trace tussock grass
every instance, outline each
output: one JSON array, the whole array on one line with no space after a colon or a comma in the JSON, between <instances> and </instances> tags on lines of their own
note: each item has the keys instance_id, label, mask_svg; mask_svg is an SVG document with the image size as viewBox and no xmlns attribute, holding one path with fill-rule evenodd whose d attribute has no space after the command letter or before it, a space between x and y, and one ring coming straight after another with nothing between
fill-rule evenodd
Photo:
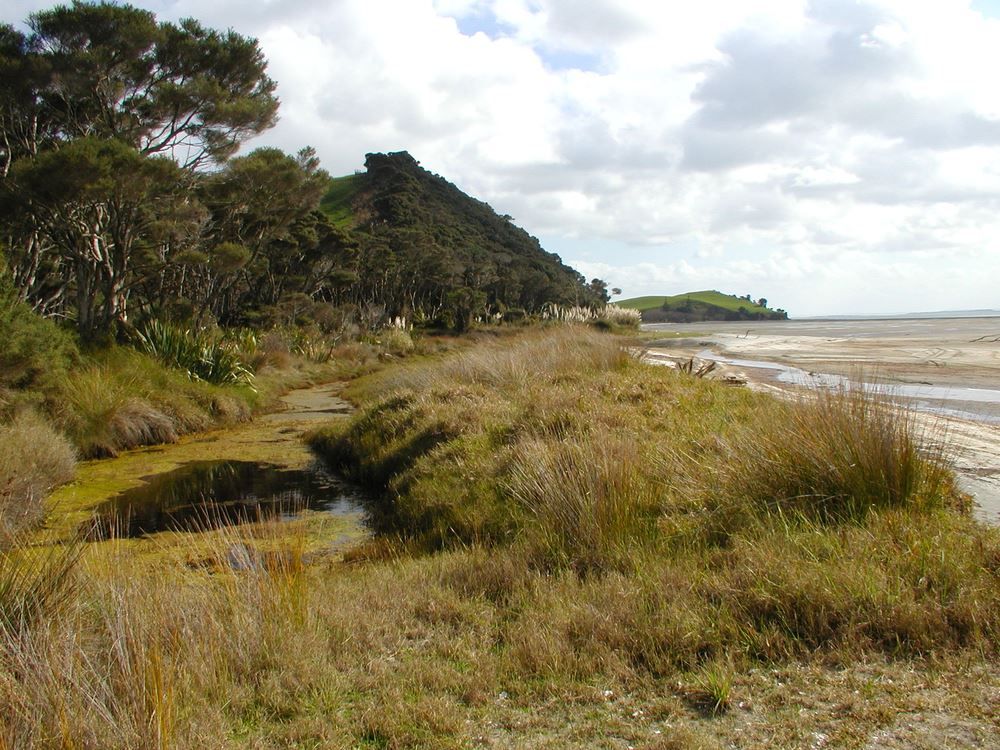
<instances>
[{"instance_id":1,"label":"tussock grass","mask_svg":"<svg viewBox=\"0 0 1000 750\"><path fill-rule=\"evenodd\" d=\"M315 433L312 443L357 479L386 491L381 528L430 549L482 544L513 560L508 566L584 577L627 576L601 598L626 620L612 628L614 649L628 665L658 672L693 667L711 655L797 658L808 648L868 648L919 653L986 642L996 628L996 618L972 602L998 601L988 588L996 583L995 532L975 532L981 547L967 546L972 523L957 509L962 501L940 452L928 449L910 416L861 391L826 392L792 404L638 364L623 355L620 341L584 330L568 328L533 333L378 377L364 386L373 402L347 427ZM579 643L561 653L550 624L561 608L550 602L543 615L550 626L530 622L521 648L528 664L576 664ZM900 561L912 561L919 548L921 564L933 567L914 579ZM945 552L935 561L925 553L932 546ZM574 606L571 621L586 622ZM967 592L953 583L964 578Z\"/></svg>"},{"instance_id":2,"label":"tussock grass","mask_svg":"<svg viewBox=\"0 0 1000 750\"><path fill-rule=\"evenodd\" d=\"M138 446L175 441L179 435L205 429L214 424L243 421L249 418L252 406L260 401L258 395L247 388L222 387L188 378L183 372L166 368L148 356L126 349L112 349L94 356L92 363L64 378L50 408L55 422L77 446L84 457L114 456L122 450Z\"/></svg>"},{"instance_id":3,"label":"tussock grass","mask_svg":"<svg viewBox=\"0 0 1000 750\"><path fill-rule=\"evenodd\" d=\"M528 519L524 539L530 558L558 568L570 566L583 573L592 570L604 570L626 564L635 545L647 545L655 530L655 519L660 507L660 492L634 468L643 461L638 444L613 437L589 436L578 440L547 440L543 437L520 443L514 455L507 490L512 500L523 507Z\"/></svg>"},{"instance_id":4,"label":"tussock grass","mask_svg":"<svg viewBox=\"0 0 1000 750\"><path fill-rule=\"evenodd\" d=\"M12 747L354 747L603 746L610 736L635 747L723 747L762 726L750 747L809 743L812 732L839 732L838 743L863 745L900 713L911 714L941 694L942 674L960 688L948 711L965 710L984 732L996 725L981 715L1000 679L995 668L1000 631L1000 535L953 507L945 470L910 431L889 433L914 444L915 479L877 479L877 463L862 466L863 478L821 473L827 506L815 511L779 482L768 475L772 464L798 468L771 436L793 433L798 407L632 361L612 337L562 327L480 342L477 347L371 376L355 390L368 402L347 426L317 432L313 440L355 476L385 491L379 534L345 564L325 556L309 557L303 540L275 522L207 531L190 557L134 555L132 542L104 542L73 565L66 596L43 605L16 638L5 636L0 667L0 742ZM833 460L851 430L885 435L885 415L833 399L824 409L846 409L812 439ZM859 697L876 673L918 691L875 689L880 711ZM783 683L795 669L812 670L840 686L815 695L813 680ZM882 462L910 453L897 447L880 453ZM30 549L19 549L16 561L37 561ZM753 450L735 464L741 443Z\"/></svg>"},{"instance_id":5,"label":"tussock grass","mask_svg":"<svg viewBox=\"0 0 1000 750\"><path fill-rule=\"evenodd\" d=\"M83 547L80 542L37 550L18 543L16 537L8 549L0 551L0 643L7 642L14 645L33 628L41 625L43 621L60 617L74 602L78 593L75 572Z\"/></svg>"},{"instance_id":6,"label":"tussock grass","mask_svg":"<svg viewBox=\"0 0 1000 750\"><path fill-rule=\"evenodd\" d=\"M54 487L72 479L76 462L75 451L68 441L34 411L23 411L10 424L0 425L0 547L5 546L4 539L26 528L40 520L44 514L43 500Z\"/></svg>"},{"instance_id":7,"label":"tussock grass","mask_svg":"<svg viewBox=\"0 0 1000 750\"><path fill-rule=\"evenodd\" d=\"M882 401L862 389L819 390L753 428L753 432L742 436L732 447L718 471L719 495L732 505L753 512L776 512L798 514L830 520L860 517L873 510L900 507L928 509L959 500L940 447L932 450L908 411Z\"/></svg>"}]
</instances>

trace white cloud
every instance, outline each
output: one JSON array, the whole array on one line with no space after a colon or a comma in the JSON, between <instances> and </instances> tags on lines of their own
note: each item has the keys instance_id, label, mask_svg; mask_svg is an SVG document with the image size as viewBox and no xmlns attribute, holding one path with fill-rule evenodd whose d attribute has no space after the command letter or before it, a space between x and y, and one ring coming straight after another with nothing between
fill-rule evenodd
<instances>
[{"instance_id":1,"label":"white cloud","mask_svg":"<svg viewBox=\"0 0 1000 750\"><path fill-rule=\"evenodd\" d=\"M711 0L685 4L624 0L578 3L565 0L296 0L292 2L139 2L165 18L190 16L260 38L282 100L281 123L259 141L292 150L313 144L329 170L341 174L362 166L365 152L407 149L425 165L514 218L590 276L601 276L628 295L711 287L764 296L795 314L1000 306L994 283L1000 263L1000 96L1000 21L985 17L960 0L946 3L905 0ZM50 3L17 0L1 14L13 22Z\"/></svg>"}]
</instances>

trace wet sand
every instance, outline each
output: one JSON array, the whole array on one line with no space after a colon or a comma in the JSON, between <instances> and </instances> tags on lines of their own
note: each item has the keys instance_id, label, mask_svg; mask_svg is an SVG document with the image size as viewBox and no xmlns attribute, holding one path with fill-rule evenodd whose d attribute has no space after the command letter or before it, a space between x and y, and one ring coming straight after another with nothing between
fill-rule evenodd
<instances>
[{"instance_id":1,"label":"wet sand","mask_svg":"<svg viewBox=\"0 0 1000 750\"><path fill-rule=\"evenodd\" d=\"M743 379L756 389L786 392L849 381L867 383L910 406L933 434L943 434L962 487L976 498L978 517L1000 525L1000 317L976 318L746 322L742 323L656 324L642 326L645 332L684 336L651 341L647 360L663 364L694 357L718 362L713 376Z\"/></svg>"}]
</instances>

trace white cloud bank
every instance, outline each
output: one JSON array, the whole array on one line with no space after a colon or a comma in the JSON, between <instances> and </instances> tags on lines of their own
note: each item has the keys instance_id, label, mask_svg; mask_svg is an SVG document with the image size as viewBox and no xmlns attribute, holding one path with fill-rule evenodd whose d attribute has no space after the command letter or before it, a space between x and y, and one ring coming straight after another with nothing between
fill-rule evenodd
<instances>
[{"instance_id":1,"label":"white cloud bank","mask_svg":"<svg viewBox=\"0 0 1000 750\"><path fill-rule=\"evenodd\" d=\"M645 0L300 0L193 2L141 2L164 18L193 17L259 37L279 86L282 122L259 140L293 150L310 143L333 174L361 168L366 151L408 150L425 165L514 218L588 276L599 275L629 296L709 287L766 297L795 315L1000 307L1000 85L1000 21L983 14L991 4L924 0L705 0L699 3L652 3ZM13 23L47 4L27 0L1 12Z\"/></svg>"}]
</instances>

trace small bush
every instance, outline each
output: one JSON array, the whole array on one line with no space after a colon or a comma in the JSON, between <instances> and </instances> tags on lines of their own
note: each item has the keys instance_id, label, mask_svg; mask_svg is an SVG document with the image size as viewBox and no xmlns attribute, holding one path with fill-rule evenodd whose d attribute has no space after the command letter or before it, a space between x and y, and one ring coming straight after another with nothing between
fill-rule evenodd
<instances>
[{"instance_id":1,"label":"small bush","mask_svg":"<svg viewBox=\"0 0 1000 750\"><path fill-rule=\"evenodd\" d=\"M58 327L55 323L36 314L29 306L18 299L7 271L3 258L0 254L0 393L5 389L47 392L78 358L78 351L71 335Z\"/></svg>"},{"instance_id":2,"label":"small bush","mask_svg":"<svg viewBox=\"0 0 1000 750\"><path fill-rule=\"evenodd\" d=\"M386 352L395 356L404 355L413 351L414 347L414 342L409 332L404 329L398 328L387 328L377 333L374 337L374 343Z\"/></svg>"},{"instance_id":3,"label":"small bush","mask_svg":"<svg viewBox=\"0 0 1000 750\"><path fill-rule=\"evenodd\" d=\"M594 308L577 306L573 307L563 307L556 305L549 306L542 314L543 320L551 320L566 323L588 323L602 330L611 330L616 327L637 329L641 322L641 315L639 311L610 304L603 307Z\"/></svg>"},{"instance_id":4,"label":"small bush","mask_svg":"<svg viewBox=\"0 0 1000 750\"><path fill-rule=\"evenodd\" d=\"M218 386L199 380L192 380L183 372L165 366L148 356L127 348L112 348L91 356L91 363L63 379L51 409L55 423L63 430L84 457L102 457L115 455L122 450L142 445L173 441L182 434L205 429L215 424L245 420L249 415L248 402L256 401L259 395L246 387Z\"/></svg>"},{"instance_id":5,"label":"small bush","mask_svg":"<svg viewBox=\"0 0 1000 750\"><path fill-rule=\"evenodd\" d=\"M155 357L165 364L185 371L190 377L218 385L233 384L253 385L253 374L241 359L234 346L225 340L217 340L203 333L197 333L152 320L136 332L136 343L139 350Z\"/></svg>"},{"instance_id":6,"label":"small bush","mask_svg":"<svg viewBox=\"0 0 1000 750\"><path fill-rule=\"evenodd\" d=\"M75 466L75 453L69 442L42 418L30 411L19 415L9 424L0 426L0 538L8 536L37 522L44 515L43 500L54 487L72 479Z\"/></svg>"}]
</instances>

